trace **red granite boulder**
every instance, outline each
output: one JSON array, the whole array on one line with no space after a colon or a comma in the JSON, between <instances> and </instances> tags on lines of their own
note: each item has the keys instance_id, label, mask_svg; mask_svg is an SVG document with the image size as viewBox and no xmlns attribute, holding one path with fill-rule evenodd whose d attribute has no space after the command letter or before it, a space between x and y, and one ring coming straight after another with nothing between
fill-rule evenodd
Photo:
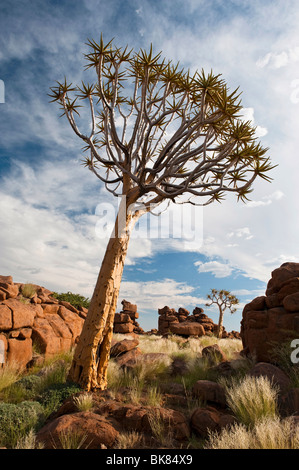
<instances>
[{"instance_id":1,"label":"red granite boulder","mask_svg":"<svg viewBox=\"0 0 299 470\"><path fill-rule=\"evenodd\" d=\"M267 286L266 296L262 296L255 299L245 306L243 310L241 325L241 337L244 349L242 353L253 356L259 362L273 362L275 359L274 355L275 349L284 343L298 337L299 331L299 263L284 263L281 267L274 270Z\"/></svg>"}]
</instances>

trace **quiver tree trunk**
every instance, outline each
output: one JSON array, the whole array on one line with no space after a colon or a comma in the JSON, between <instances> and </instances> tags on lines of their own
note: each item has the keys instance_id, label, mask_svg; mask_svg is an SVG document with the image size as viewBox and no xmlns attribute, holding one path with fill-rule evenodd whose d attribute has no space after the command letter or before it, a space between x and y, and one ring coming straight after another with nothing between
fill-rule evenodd
<instances>
[{"instance_id":1,"label":"quiver tree trunk","mask_svg":"<svg viewBox=\"0 0 299 470\"><path fill-rule=\"evenodd\" d=\"M223 317L224 313L220 307L219 308L219 318L217 332L217 336L218 338L222 338L223 326Z\"/></svg>"},{"instance_id":2,"label":"quiver tree trunk","mask_svg":"<svg viewBox=\"0 0 299 470\"><path fill-rule=\"evenodd\" d=\"M76 347L72 364L69 373L68 379L78 384L88 391L97 388L103 390L107 387L107 369L110 356L111 341L113 334L113 326L121 280L130 237L131 231L138 217L124 211L121 204L116 221L114 230L108 244L88 311L78 343Z\"/></svg>"}]
</instances>

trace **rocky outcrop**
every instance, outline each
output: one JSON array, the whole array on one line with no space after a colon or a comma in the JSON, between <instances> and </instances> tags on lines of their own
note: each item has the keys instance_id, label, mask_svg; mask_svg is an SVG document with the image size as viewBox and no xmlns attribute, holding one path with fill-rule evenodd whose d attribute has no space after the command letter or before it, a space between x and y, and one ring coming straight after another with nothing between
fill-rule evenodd
<instances>
[{"instance_id":1,"label":"rocky outcrop","mask_svg":"<svg viewBox=\"0 0 299 470\"><path fill-rule=\"evenodd\" d=\"M114 333L119 333L126 334L130 333L143 334L144 332L136 320L139 316L139 313L137 311L137 305L132 304L124 299L121 303L122 303L123 308L121 312L115 314L114 325Z\"/></svg>"},{"instance_id":2,"label":"rocky outcrop","mask_svg":"<svg viewBox=\"0 0 299 470\"><path fill-rule=\"evenodd\" d=\"M87 311L84 307L77 309L67 302L58 300L53 297L51 291L38 285L14 283L11 276L0 276L0 339L4 348L4 362L11 362L25 368L34 358L37 352L46 358L58 353L70 350L75 345L80 334Z\"/></svg>"},{"instance_id":3,"label":"rocky outcrop","mask_svg":"<svg viewBox=\"0 0 299 470\"><path fill-rule=\"evenodd\" d=\"M237 421L236 418L229 413L221 412L221 411L210 406L205 407L207 408L196 408L191 417L191 430L199 437L203 439L207 439L211 432L216 432L220 433L223 428L231 426Z\"/></svg>"},{"instance_id":4,"label":"rocky outcrop","mask_svg":"<svg viewBox=\"0 0 299 470\"><path fill-rule=\"evenodd\" d=\"M103 417L90 411L85 412L79 412L72 414L68 414L60 416L44 426L37 434L37 442L41 444L44 449L63 449L63 439L66 439L68 435L76 435L80 437L79 441L82 449L92 449L111 448L117 439L119 432Z\"/></svg>"},{"instance_id":5,"label":"rocky outcrop","mask_svg":"<svg viewBox=\"0 0 299 470\"><path fill-rule=\"evenodd\" d=\"M215 382L207 380L198 380L193 386L192 390L192 394L196 397L205 402L212 405L217 405L221 407L226 407L226 402L225 391L223 387L219 384Z\"/></svg>"},{"instance_id":6,"label":"rocky outcrop","mask_svg":"<svg viewBox=\"0 0 299 470\"><path fill-rule=\"evenodd\" d=\"M133 339L129 339L127 338L123 340L119 341L112 340L112 344L110 353L110 357L114 359L117 364L121 367L126 367L132 363L135 364L137 356L141 355L141 351L138 347L139 341L137 337L133 337Z\"/></svg>"},{"instance_id":7,"label":"rocky outcrop","mask_svg":"<svg viewBox=\"0 0 299 470\"><path fill-rule=\"evenodd\" d=\"M30 284L14 283L12 276L0 276L0 324L1 358L0 367L7 362L14 362L22 368L41 357L47 358L59 353L71 350L77 342L82 330L83 324L87 314L87 309L83 307L76 308L68 302L55 299L52 291L38 285ZM139 315L135 304L122 300L123 310L115 315L114 332L126 334L144 334L143 330L136 321Z\"/></svg>"},{"instance_id":8,"label":"rocky outcrop","mask_svg":"<svg viewBox=\"0 0 299 470\"><path fill-rule=\"evenodd\" d=\"M203 309L196 307L191 316L189 311L183 308L179 308L177 312L174 308L165 307L158 310L159 315L158 324L158 334L163 335L170 333L186 336L202 336L208 333L213 333L214 327L214 322L203 313Z\"/></svg>"},{"instance_id":9,"label":"rocky outcrop","mask_svg":"<svg viewBox=\"0 0 299 470\"><path fill-rule=\"evenodd\" d=\"M298 338L299 330L299 263L288 262L283 264L272 272L271 278L268 283L265 295L257 297L244 307L242 316L241 327L241 336L244 348L244 354L251 355L255 357L257 361L266 362L273 362L274 358L273 351L276 347L293 339Z\"/></svg>"},{"instance_id":10,"label":"rocky outcrop","mask_svg":"<svg viewBox=\"0 0 299 470\"><path fill-rule=\"evenodd\" d=\"M158 309L159 316L158 323L158 329L157 333L160 335L166 335L171 333L186 337L193 336L199 337L205 335L211 335L216 334L218 327L213 321L212 319L207 316L202 308L196 306L191 316L189 311L183 308L179 308L178 311L165 305L162 309ZM222 338L239 338L240 336L238 332L233 331L229 334L223 329Z\"/></svg>"},{"instance_id":11,"label":"rocky outcrop","mask_svg":"<svg viewBox=\"0 0 299 470\"><path fill-rule=\"evenodd\" d=\"M190 437L190 428L188 420L181 412L167 408L128 404L127 405L115 402L106 401L98 408L97 412L106 417L106 420L113 420L119 430L133 431L147 435L153 436L153 420L160 423L160 427L164 429L165 434L171 434L173 439L180 442L187 441Z\"/></svg>"}]
</instances>

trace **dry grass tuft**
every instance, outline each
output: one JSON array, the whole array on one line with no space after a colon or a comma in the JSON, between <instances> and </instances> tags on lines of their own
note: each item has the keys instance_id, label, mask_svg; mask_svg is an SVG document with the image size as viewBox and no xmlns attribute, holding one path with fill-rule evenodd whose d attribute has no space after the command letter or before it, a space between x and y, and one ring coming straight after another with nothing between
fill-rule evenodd
<instances>
[{"instance_id":1,"label":"dry grass tuft","mask_svg":"<svg viewBox=\"0 0 299 470\"><path fill-rule=\"evenodd\" d=\"M246 426L255 425L261 418L276 418L277 414L277 406L278 388L271 383L267 377L261 376L259 377L245 376L241 381L237 379L229 381L229 385L223 380L218 381L225 387L226 393L226 397L228 405L239 421Z\"/></svg>"},{"instance_id":2,"label":"dry grass tuft","mask_svg":"<svg viewBox=\"0 0 299 470\"><path fill-rule=\"evenodd\" d=\"M279 417L266 417L258 421L253 428L248 429L243 423L235 423L232 427L223 429L221 433L210 433L208 441L205 447L207 449L299 449L299 428L293 424L291 417L280 422Z\"/></svg>"}]
</instances>

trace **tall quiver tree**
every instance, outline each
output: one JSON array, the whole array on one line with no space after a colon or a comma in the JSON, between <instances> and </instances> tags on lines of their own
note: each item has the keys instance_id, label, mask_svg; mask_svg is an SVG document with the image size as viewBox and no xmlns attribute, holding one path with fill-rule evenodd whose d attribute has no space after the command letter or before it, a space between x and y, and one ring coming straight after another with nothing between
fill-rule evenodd
<instances>
[{"instance_id":1,"label":"tall quiver tree","mask_svg":"<svg viewBox=\"0 0 299 470\"><path fill-rule=\"evenodd\" d=\"M208 303L206 303L206 306L210 306L214 304L217 305L219 312L219 317L217 329L217 337L220 338L222 337L223 329L223 317L226 310L229 310L232 314L236 312L236 307L239 303L239 299L234 295L230 291L224 290L211 289L211 293L207 295Z\"/></svg>"},{"instance_id":2,"label":"tall quiver tree","mask_svg":"<svg viewBox=\"0 0 299 470\"><path fill-rule=\"evenodd\" d=\"M155 55L152 49L135 52L115 47L112 41L105 44L101 35L100 43L88 39L89 52L85 55L87 66L96 72L96 82L92 85L84 83L74 87L65 80L51 89L51 98L60 104L74 132L84 143L84 150L88 153L83 164L99 178L109 192L122 198L114 229L105 253L88 312L75 352L69 378L88 390L96 388L105 389L107 385L107 371L116 305L131 231L134 225L141 215L150 211L165 201L205 205L221 200L226 193L234 192L240 200L245 201L254 181L258 177L270 180L268 173L272 168L267 152L255 138L255 129L251 123L240 120L238 114L242 107L237 89L231 93L221 76L211 73L197 72L192 75L161 57L162 53ZM86 103L91 115L90 132L84 133L78 128L79 108L78 99Z\"/></svg>"}]
</instances>

